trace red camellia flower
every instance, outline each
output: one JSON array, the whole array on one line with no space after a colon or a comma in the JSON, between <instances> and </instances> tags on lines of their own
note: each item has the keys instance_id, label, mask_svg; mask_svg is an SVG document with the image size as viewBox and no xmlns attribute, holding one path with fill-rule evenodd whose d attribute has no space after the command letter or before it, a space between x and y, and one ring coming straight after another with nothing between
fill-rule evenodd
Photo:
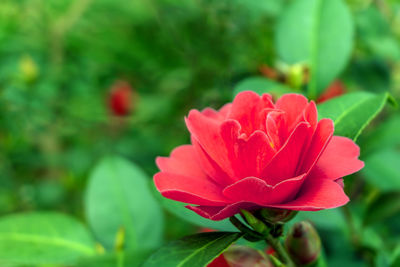
<instances>
[{"instance_id":1,"label":"red camellia flower","mask_svg":"<svg viewBox=\"0 0 400 267\"><path fill-rule=\"evenodd\" d=\"M124 81L118 81L112 86L111 91L109 98L109 106L112 113L116 116L124 116L129 115L132 109L133 92L131 87L130 84Z\"/></svg>"},{"instance_id":2,"label":"red camellia flower","mask_svg":"<svg viewBox=\"0 0 400 267\"><path fill-rule=\"evenodd\" d=\"M269 93L260 96L253 92L247 91L238 94L232 103L225 105L218 111L208 108L202 111L192 110L186 119L186 124L191 134L191 145L180 146L173 150L169 158L159 157L156 161L161 171L154 176L155 185L163 196L174 200L195 205L185 206L200 215L211 220L220 220L238 213L240 209L253 210L266 207L294 210L312 211L342 206L349 201L343 190L342 177L360 170L364 165L362 161L358 160L359 148L353 141L345 137L333 136L334 126L331 119L317 119L317 108L313 101L309 102L304 96L296 94L285 94L274 103Z\"/></svg>"},{"instance_id":3,"label":"red camellia flower","mask_svg":"<svg viewBox=\"0 0 400 267\"><path fill-rule=\"evenodd\" d=\"M321 103L331 99L337 97L346 93L346 90L344 85L340 80L336 80L320 95L316 102L319 103Z\"/></svg>"}]
</instances>

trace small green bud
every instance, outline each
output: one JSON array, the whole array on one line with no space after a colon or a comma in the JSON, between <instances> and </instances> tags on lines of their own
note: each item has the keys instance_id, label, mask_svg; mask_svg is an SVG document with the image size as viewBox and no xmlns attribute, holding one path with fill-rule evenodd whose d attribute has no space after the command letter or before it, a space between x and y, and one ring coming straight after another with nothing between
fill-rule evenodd
<instances>
[{"instance_id":1,"label":"small green bud","mask_svg":"<svg viewBox=\"0 0 400 267\"><path fill-rule=\"evenodd\" d=\"M37 78L39 74L38 66L37 65L31 56L27 55L26 55L21 58L19 63L19 67L21 74L23 80L27 83L33 83Z\"/></svg>"},{"instance_id":2,"label":"small green bud","mask_svg":"<svg viewBox=\"0 0 400 267\"><path fill-rule=\"evenodd\" d=\"M294 218L298 211L274 208L263 208L258 211L260 217L269 223L274 224L282 224L287 222L293 218Z\"/></svg>"},{"instance_id":3,"label":"small green bud","mask_svg":"<svg viewBox=\"0 0 400 267\"><path fill-rule=\"evenodd\" d=\"M268 234L269 232L269 230L267 226L260 220L256 217L250 212L246 210L241 210L241 213L245 219L248 224L257 232L263 235Z\"/></svg>"},{"instance_id":4,"label":"small green bud","mask_svg":"<svg viewBox=\"0 0 400 267\"><path fill-rule=\"evenodd\" d=\"M307 74L305 65L301 64L295 64L291 66L290 67L287 74L287 83L292 87L297 89L301 87L307 80Z\"/></svg>"},{"instance_id":5,"label":"small green bud","mask_svg":"<svg viewBox=\"0 0 400 267\"><path fill-rule=\"evenodd\" d=\"M120 227L116 235L115 242L115 250L118 252L123 250L125 245L125 229L124 227Z\"/></svg>"},{"instance_id":6,"label":"small green bud","mask_svg":"<svg viewBox=\"0 0 400 267\"><path fill-rule=\"evenodd\" d=\"M293 226L289 231L288 235L285 241L285 245L288 252L293 260L300 266L314 263L319 257L321 249L321 242L318 234L314 227L309 222L305 221L301 221L293 225Z\"/></svg>"}]
</instances>

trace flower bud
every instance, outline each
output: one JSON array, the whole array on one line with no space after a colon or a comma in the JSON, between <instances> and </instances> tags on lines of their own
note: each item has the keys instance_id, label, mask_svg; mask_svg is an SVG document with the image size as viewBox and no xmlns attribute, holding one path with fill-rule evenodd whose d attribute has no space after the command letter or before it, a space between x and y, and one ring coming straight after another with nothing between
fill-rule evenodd
<instances>
[{"instance_id":1,"label":"flower bud","mask_svg":"<svg viewBox=\"0 0 400 267\"><path fill-rule=\"evenodd\" d=\"M260 220L256 217L250 212L246 210L241 210L241 213L245 219L248 224L257 232L263 235L268 234L269 230L265 224Z\"/></svg>"},{"instance_id":2,"label":"flower bud","mask_svg":"<svg viewBox=\"0 0 400 267\"><path fill-rule=\"evenodd\" d=\"M273 266L269 259L264 257L256 250L252 248L244 246L233 245L226 251L209 264L208 267L267 267L273 267Z\"/></svg>"},{"instance_id":3,"label":"flower bud","mask_svg":"<svg viewBox=\"0 0 400 267\"><path fill-rule=\"evenodd\" d=\"M39 74L39 71L37 65L31 56L27 55L26 55L22 57L20 61L19 66L22 77L23 80L27 83L33 83L37 78Z\"/></svg>"},{"instance_id":4,"label":"flower bud","mask_svg":"<svg viewBox=\"0 0 400 267\"><path fill-rule=\"evenodd\" d=\"M287 222L293 218L299 212L297 211L274 208L263 208L258 211L259 215L261 218L269 223L274 224L282 224Z\"/></svg>"},{"instance_id":5,"label":"flower bud","mask_svg":"<svg viewBox=\"0 0 400 267\"><path fill-rule=\"evenodd\" d=\"M134 99L133 91L129 83L128 83L124 81L118 81L112 86L109 101L109 107L113 115L118 116L123 116L130 115L128 114L132 111L132 107L133 97Z\"/></svg>"},{"instance_id":6,"label":"flower bud","mask_svg":"<svg viewBox=\"0 0 400 267\"><path fill-rule=\"evenodd\" d=\"M302 64L297 64L290 66L290 67L287 74L287 82L291 87L296 88L296 89L301 88L302 85L308 82L309 77L308 76L308 70L306 66Z\"/></svg>"},{"instance_id":7,"label":"flower bud","mask_svg":"<svg viewBox=\"0 0 400 267\"><path fill-rule=\"evenodd\" d=\"M333 98L337 97L346 93L346 89L344 85L340 80L336 80L321 94L317 100L317 103L322 103Z\"/></svg>"},{"instance_id":8,"label":"flower bud","mask_svg":"<svg viewBox=\"0 0 400 267\"><path fill-rule=\"evenodd\" d=\"M288 235L285 241L285 245L287 250L293 260L299 265L306 265L314 263L318 258L320 254L321 248L321 242L318 234L314 227L309 222L305 221L301 221L293 225L293 226L289 231Z\"/></svg>"}]
</instances>

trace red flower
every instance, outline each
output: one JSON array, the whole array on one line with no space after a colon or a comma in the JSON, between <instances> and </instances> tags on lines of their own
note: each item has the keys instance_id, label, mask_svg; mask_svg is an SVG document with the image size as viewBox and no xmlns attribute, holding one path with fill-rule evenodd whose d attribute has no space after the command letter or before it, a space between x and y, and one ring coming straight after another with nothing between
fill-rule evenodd
<instances>
[{"instance_id":1,"label":"red flower","mask_svg":"<svg viewBox=\"0 0 400 267\"><path fill-rule=\"evenodd\" d=\"M208 108L202 111L192 110L186 120L186 124L191 134L192 144L178 147L172 152L170 158L160 157L155 160L161 171L154 176L155 185L163 196L174 200L195 205L185 206L200 215L211 220L219 220L232 216L242 209L253 210L264 207L311 211L337 207L346 204L349 200L343 190L341 178L363 168L363 162L358 160L359 148L353 141L347 138L333 135L334 129L333 122L329 119L317 120L317 111L315 103L298 94L286 94L273 103L269 94L260 96L253 92L247 91L237 95L232 104L225 105L218 111Z\"/></svg>"},{"instance_id":2,"label":"red flower","mask_svg":"<svg viewBox=\"0 0 400 267\"><path fill-rule=\"evenodd\" d=\"M337 97L346 93L346 91L345 87L341 81L340 80L336 80L320 95L316 102L319 103L321 103L333 98Z\"/></svg>"},{"instance_id":3,"label":"red flower","mask_svg":"<svg viewBox=\"0 0 400 267\"><path fill-rule=\"evenodd\" d=\"M130 84L124 81L118 81L112 86L109 101L109 106L112 113L116 116L125 116L129 114L131 112L132 108L133 93Z\"/></svg>"}]
</instances>

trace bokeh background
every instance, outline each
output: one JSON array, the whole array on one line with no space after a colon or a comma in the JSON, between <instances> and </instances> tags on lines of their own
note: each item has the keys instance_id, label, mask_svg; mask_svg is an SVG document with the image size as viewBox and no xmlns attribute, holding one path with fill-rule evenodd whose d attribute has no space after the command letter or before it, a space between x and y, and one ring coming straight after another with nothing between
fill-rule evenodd
<instances>
[{"instance_id":1,"label":"bokeh background","mask_svg":"<svg viewBox=\"0 0 400 267\"><path fill-rule=\"evenodd\" d=\"M235 86L243 79L254 75L265 76L271 79L290 71L290 67L277 56L274 34L278 19L293 0L195 0L191 1L171 0L0 0L0 215L33 210L58 210L83 219L83 199L88 177L95 164L105 155L118 154L139 165L150 177L156 172L155 156L168 155L173 148L190 141L183 119L191 108L218 107L232 99ZM400 116L394 108L388 107L366 130L358 141L362 148L362 156L368 167L362 173L348 178L347 188L355 204L346 212L357 214L354 210L365 210L370 204L382 211L386 202L397 203L391 210L377 217L385 217L363 238L349 234L352 254L342 257L361 266L367 262L376 262L376 242L389 242L392 249L398 241L400 233ZM395 0L346 0L354 23L354 44L349 64L339 77L339 91L343 93L362 90L377 93L388 91L398 100L400 93L400 2ZM197 227L185 222L166 212L166 240L175 238L198 231ZM338 255L342 242L331 228L336 226L323 218L321 233L331 255ZM111 101L116 90L123 87L128 91L129 102L115 105L128 105L128 112L117 113ZM363 224L355 217L355 225Z\"/></svg>"}]
</instances>

